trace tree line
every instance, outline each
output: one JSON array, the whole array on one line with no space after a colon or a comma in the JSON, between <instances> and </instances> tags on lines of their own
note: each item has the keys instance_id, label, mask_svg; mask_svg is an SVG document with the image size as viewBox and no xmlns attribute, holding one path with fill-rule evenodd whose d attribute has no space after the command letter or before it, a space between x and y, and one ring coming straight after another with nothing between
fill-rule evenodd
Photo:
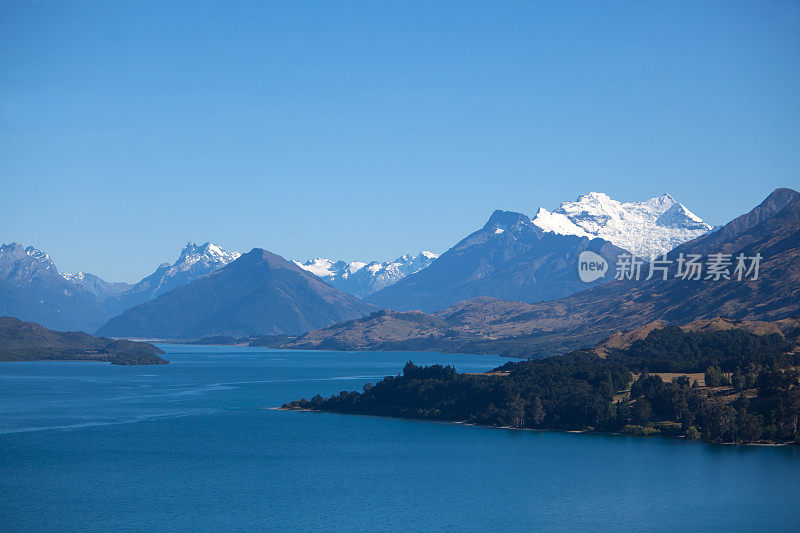
<instances>
[{"instance_id":1,"label":"tree line","mask_svg":"<svg viewBox=\"0 0 800 533\"><path fill-rule=\"evenodd\" d=\"M758 335L742 330L686 332L677 327L655 330L626 349L615 349L604 360L588 349L543 359L508 363L487 374L461 374L451 366L435 365L424 367L408 362L400 375L387 377L374 385L366 384L361 392L344 391L329 398L317 396L292 402L283 407L413 418L456 421L503 427L624 432L639 435L677 436L717 443L780 442L799 442L798 421L800 414L800 375L797 354L790 354L796 345L778 334ZM668 382L653 373L704 373L707 388L683 375Z\"/></svg>"}]
</instances>

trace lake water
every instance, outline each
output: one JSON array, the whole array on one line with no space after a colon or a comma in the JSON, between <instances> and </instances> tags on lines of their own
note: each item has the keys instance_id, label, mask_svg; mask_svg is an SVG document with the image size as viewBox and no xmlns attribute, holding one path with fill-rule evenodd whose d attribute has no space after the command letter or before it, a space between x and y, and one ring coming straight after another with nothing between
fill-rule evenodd
<instances>
[{"instance_id":1,"label":"lake water","mask_svg":"<svg viewBox=\"0 0 800 533\"><path fill-rule=\"evenodd\" d=\"M797 530L800 517L800 450L796 447L733 447L660 439L492 429L453 424L346 415L271 410L289 400L361 389L363 384L400 371L404 363L450 363L464 371L484 371L507 361L498 357L400 352L308 352L229 347L163 346L172 365L128 367L86 362L0 363L0 527L4 531L189 531L315 530L374 531L611 530Z\"/></svg>"}]
</instances>

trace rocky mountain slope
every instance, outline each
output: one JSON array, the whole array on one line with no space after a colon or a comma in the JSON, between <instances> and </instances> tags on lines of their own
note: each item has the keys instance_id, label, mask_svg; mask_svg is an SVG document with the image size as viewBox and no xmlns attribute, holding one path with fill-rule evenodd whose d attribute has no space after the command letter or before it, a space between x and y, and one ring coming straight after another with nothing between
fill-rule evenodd
<instances>
[{"instance_id":1,"label":"rocky mountain slope","mask_svg":"<svg viewBox=\"0 0 800 533\"><path fill-rule=\"evenodd\" d=\"M99 334L118 337L186 339L218 335L244 336L258 334L296 334L344 320L360 317L374 311L375 307L330 286L297 265L263 249L254 249L221 269L168 292L151 301L139 305L112 319L99 330Z\"/></svg>"},{"instance_id":2,"label":"rocky mountain slope","mask_svg":"<svg viewBox=\"0 0 800 533\"><path fill-rule=\"evenodd\" d=\"M159 266L154 273L134 285L121 282L108 282L90 273L80 272L73 274L59 272L50 256L45 252L32 247L23 247L19 242L0 246L0 313L40 323L47 327L59 329L94 331L111 317L129 308L152 299L176 287L183 285L217 270L239 257L239 252L227 252L210 242L200 245L189 243L183 248L177 261L173 264L166 263Z\"/></svg>"},{"instance_id":3,"label":"rocky mountain slope","mask_svg":"<svg viewBox=\"0 0 800 533\"><path fill-rule=\"evenodd\" d=\"M698 254L704 257L718 253L761 257L759 278L684 279L678 275L678 261L668 267L666 281L659 275L648 279L615 280L558 300L536 303L502 301L494 298L480 298L464 301L434 314L388 312L310 332L288 343L288 347L335 347L347 349L439 349L483 353L512 354L539 357L595 344L619 331L630 330L658 320L668 323L683 324L701 318L725 317L737 320L775 321L800 316L800 193L789 189L778 189L750 212L735 219L719 230L679 246L670 252L669 258Z\"/></svg>"},{"instance_id":4,"label":"rocky mountain slope","mask_svg":"<svg viewBox=\"0 0 800 533\"><path fill-rule=\"evenodd\" d=\"M94 330L111 316L100 303L96 295L85 288L63 278L48 254L32 247L25 248L19 243L0 245L0 315L14 316L24 320L34 321L50 327L65 330Z\"/></svg>"},{"instance_id":5,"label":"rocky mountain slope","mask_svg":"<svg viewBox=\"0 0 800 533\"><path fill-rule=\"evenodd\" d=\"M154 273L146 277L125 291L109 297L103 300L103 304L112 316L120 313L139 304L152 300L171 290L207 275L225 266L240 257L240 252L229 252L214 244L207 242L201 245L189 242L182 249L177 260L173 264L165 263L159 265Z\"/></svg>"},{"instance_id":6,"label":"rocky mountain slope","mask_svg":"<svg viewBox=\"0 0 800 533\"><path fill-rule=\"evenodd\" d=\"M60 274L65 280L90 292L96 296L100 302L104 302L110 299L118 297L131 289L133 285L123 282L108 282L97 276L90 273L79 272L74 274L64 273Z\"/></svg>"},{"instance_id":7,"label":"rocky mountain slope","mask_svg":"<svg viewBox=\"0 0 800 533\"><path fill-rule=\"evenodd\" d=\"M560 298L576 292L589 286L579 279L576 266L580 253L589 250L603 256L613 268L617 257L623 250L604 240L544 231L523 214L496 210L484 226L455 245L429 266L368 297L367 301L380 307L399 311L416 310L435 312L463 300L483 296L531 302ZM606 281L608 277L597 280L594 284Z\"/></svg>"}]
</instances>

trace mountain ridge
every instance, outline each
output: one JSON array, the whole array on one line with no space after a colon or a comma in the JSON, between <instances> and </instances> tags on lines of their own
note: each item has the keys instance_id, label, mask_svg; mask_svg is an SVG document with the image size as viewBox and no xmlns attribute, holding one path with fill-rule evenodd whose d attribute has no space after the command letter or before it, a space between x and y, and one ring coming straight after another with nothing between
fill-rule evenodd
<instances>
[{"instance_id":1,"label":"mountain ridge","mask_svg":"<svg viewBox=\"0 0 800 533\"><path fill-rule=\"evenodd\" d=\"M579 278L575 266L581 252L591 251L600 255L613 267L623 250L604 240L543 231L522 213L495 210L483 226L454 245L429 266L367 297L366 301L382 307L399 311L416 310L432 313L466 299L483 296L526 301L539 301L559 298L576 292L587 286ZM603 278L593 283L602 283Z\"/></svg>"},{"instance_id":2,"label":"mountain ridge","mask_svg":"<svg viewBox=\"0 0 800 533\"><path fill-rule=\"evenodd\" d=\"M240 257L240 252L229 252L218 246L209 242L199 245L189 241L181 250L177 259L173 264L163 263L159 265L153 273L130 287L127 291L109 297L102 302L111 315L116 315L139 304L152 300L173 289L210 274Z\"/></svg>"},{"instance_id":3,"label":"mountain ridge","mask_svg":"<svg viewBox=\"0 0 800 533\"><path fill-rule=\"evenodd\" d=\"M286 347L308 348L337 346L341 349L431 349L512 355L545 356L590 346L619 331L632 329L657 320L676 323L720 316L738 320L772 321L800 316L800 192L779 188L751 211L733 220L720 229L678 246L670 254L692 253L763 254L761 273L757 280L694 281L674 278L676 266L672 267L667 280L614 280L557 300L536 303L514 302L485 297L466 300L433 314L388 312L374 315L353 323L337 324L322 330L309 332L287 343Z\"/></svg>"},{"instance_id":4,"label":"mountain ridge","mask_svg":"<svg viewBox=\"0 0 800 533\"><path fill-rule=\"evenodd\" d=\"M381 262L377 261L363 262L358 261L348 262L339 260L335 261L325 258L317 258L303 262L293 261L297 265L322 279L336 288L362 298L395 283L404 277L424 269L440 256L434 252L423 251L417 255L405 254L392 261Z\"/></svg>"},{"instance_id":5,"label":"mountain ridge","mask_svg":"<svg viewBox=\"0 0 800 533\"><path fill-rule=\"evenodd\" d=\"M113 318L99 330L99 334L118 337L159 338L185 339L219 335L245 336L250 335L295 334L372 312L376 308L327 284L290 261L263 249L255 248L234 261L210 274L167 292L155 299L132 308Z\"/></svg>"},{"instance_id":6,"label":"mountain ridge","mask_svg":"<svg viewBox=\"0 0 800 533\"><path fill-rule=\"evenodd\" d=\"M641 202L620 202L612 199L604 193L591 192L580 196L573 202L563 202L553 213L541 206L532 220L533 224L545 230L564 235L573 235L592 238L602 238L636 255L648 257L665 253L680 244L711 231L712 227L667 193Z\"/></svg>"},{"instance_id":7,"label":"mountain ridge","mask_svg":"<svg viewBox=\"0 0 800 533\"><path fill-rule=\"evenodd\" d=\"M80 286L68 281L61 276L49 254L30 246L24 248L18 241L10 244L0 245L0 315L15 316L19 318L45 324L53 328L78 330L83 329L93 330L110 317L93 293Z\"/></svg>"}]
</instances>

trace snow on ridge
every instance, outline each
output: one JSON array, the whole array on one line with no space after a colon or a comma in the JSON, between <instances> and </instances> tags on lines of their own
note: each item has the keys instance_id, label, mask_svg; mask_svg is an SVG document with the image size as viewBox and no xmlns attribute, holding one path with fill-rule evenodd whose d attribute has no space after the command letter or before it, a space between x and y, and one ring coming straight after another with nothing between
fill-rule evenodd
<instances>
[{"instance_id":1,"label":"snow on ridge","mask_svg":"<svg viewBox=\"0 0 800 533\"><path fill-rule=\"evenodd\" d=\"M339 289L354 295L361 297L367 296L398 281L404 277L414 273L426 267L440 256L427 250L416 255L410 254L405 254L392 261L381 262L377 261L364 262L358 261L348 262L340 260L336 261L326 258L317 258L303 262L294 260L295 264Z\"/></svg>"},{"instance_id":2,"label":"snow on ridge","mask_svg":"<svg viewBox=\"0 0 800 533\"><path fill-rule=\"evenodd\" d=\"M49 254L30 246L26 248L17 242L0 245L0 278L7 279L12 276L19 281L29 283L37 277L54 275L73 285L93 293L103 300L107 297L120 295L134 289L148 293L150 298L154 298L165 291L190 282L198 278L211 273L237 259L242 254L238 252L228 252L217 245L208 242L200 245L190 242L182 249L175 264L161 263L154 273L132 287L125 283L109 283L94 275L84 271L73 273L59 272Z\"/></svg>"},{"instance_id":3,"label":"snow on ridge","mask_svg":"<svg viewBox=\"0 0 800 533\"><path fill-rule=\"evenodd\" d=\"M561 235L573 235L591 237L588 233L574 223L565 215L561 213L550 212L541 206L532 220L532 223L541 229Z\"/></svg>"},{"instance_id":4,"label":"snow on ridge","mask_svg":"<svg viewBox=\"0 0 800 533\"><path fill-rule=\"evenodd\" d=\"M49 275L53 273L58 274L58 270L49 254L31 246L25 247L19 242L11 242L13 243L0 245L0 278L6 278L10 275L29 282L31 278L41 275Z\"/></svg>"},{"instance_id":5,"label":"snow on ridge","mask_svg":"<svg viewBox=\"0 0 800 533\"><path fill-rule=\"evenodd\" d=\"M27 256L42 262L53 262L49 254L30 246L24 250Z\"/></svg>"},{"instance_id":6,"label":"snow on ridge","mask_svg":"<svg viewBox=\"0 0 800 533\"><path fill-rule=\"evenodd\" d=\"M217 245L209 242L200 245L190 242L183 247L177 261L172 265L166 276L173 276L178 272L196 269L198 268L215 270L224 266L237 259L242 255L237 251L228 252Z\"/></svg>"},{"instance_id":7,"label":"snow on ridge","mask_svg":"<svg viewBox=\"0 0 800 533\"><path fill-rule=\"evenodd\" d=\"M78 272L73 274L67 273L61 273L61 276L66 280L74 283L78 283L83 281L86 275L82 272Z\"/></svg>"},{"instance_id":8,"label":"snow on ridge","mask_svg":"<svg viewBox=\"0 0 800 533\"><path fill-rule=\"evenodd\" d=\"M682 243L707 233L713 228L667 193L641 202L621 202L614 200L604 193L591 192L580 196L573 202L565 202L551 212L541 206L531 222L543 230L563 235L574 235L591 238L602 238L634 254L643 256L660 255Z\"/></svg>"},{"instance_id":9,"label":"snow on ridge","mask_svg":"<svg viewBox=\"0 0 800 533\"><path fill-rule=\"evenodd\" d=\"M308 271L318 277L323 278L336 275L336 272L333 268L334 262L326 258L314 258L316 259L309 260L304 263L297 261L292 261L298 266Z\"/></svg>"}]
</instances>

